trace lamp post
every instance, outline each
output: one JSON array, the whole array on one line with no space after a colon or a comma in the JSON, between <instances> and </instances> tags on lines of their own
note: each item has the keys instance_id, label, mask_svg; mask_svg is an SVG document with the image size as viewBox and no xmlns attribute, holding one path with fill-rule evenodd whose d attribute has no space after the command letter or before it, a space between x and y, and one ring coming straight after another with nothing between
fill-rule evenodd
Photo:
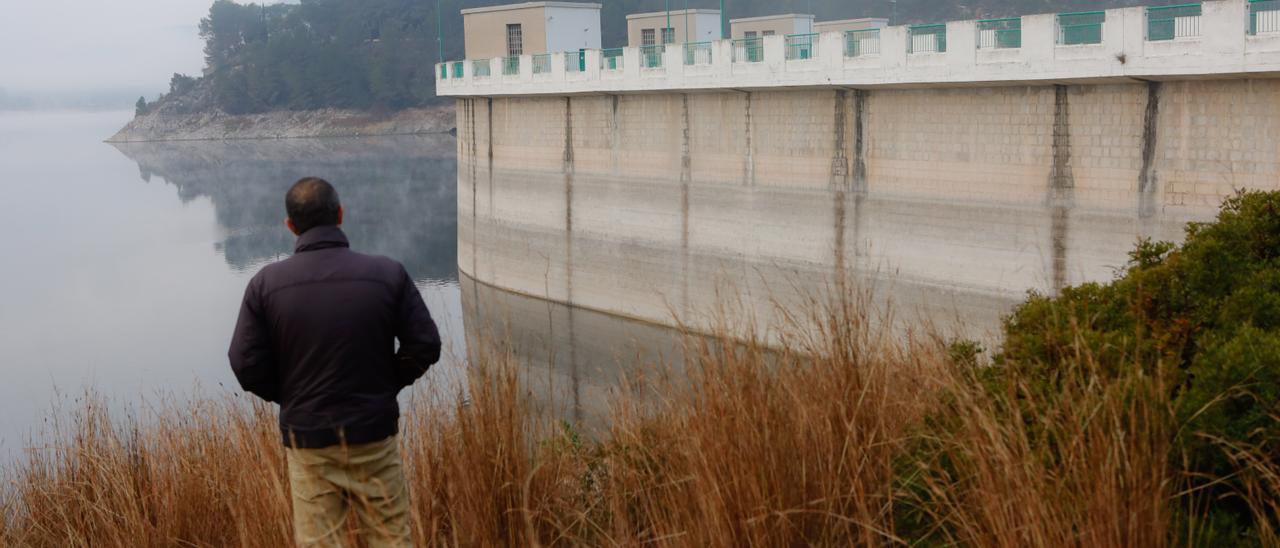
<instances>
[{"instance_id":1,"label":"lamp post","mask_svg":"<svg viewBox=\"0 0 1280 548\"><path fill-rule=\"evenodd\" d=\"M438 58L440 63L444 62L442 42L442 25L441 0L436 0L437 30L437 40Z\"/></svg>"}]
</instances>

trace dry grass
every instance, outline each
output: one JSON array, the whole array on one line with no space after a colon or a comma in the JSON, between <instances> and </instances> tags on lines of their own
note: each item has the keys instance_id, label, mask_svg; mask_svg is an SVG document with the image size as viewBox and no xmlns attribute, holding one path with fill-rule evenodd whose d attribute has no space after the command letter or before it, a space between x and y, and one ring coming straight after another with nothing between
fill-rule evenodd
<instances>
[{"instance_id":1,"label":"dry grass","mask_svg":"<svg viewBox=\"0 0 1280 548\"><path fill-rule=\"evenodd\" d=\"M1273 547L1280 546L1280 455L1268 453L1261 448L1230 443L1224 440L1217 440L1235 464L1243 486L1242 492L1236 495L1248 506L1258 522L1258 536L1262 545ZM1280 415L1273 414L1272 418L1280 422Z\"/></svg>"},{"instance_id":2,"label":"dry grass","mask_svg":"<svg viewBox=\"0 0 1280 548\"><path fill-rule=\"evenodd\" d=\"M1169 459L1172 453L1171 415L1167 400L1168 390L1157 380L1135 376L1102 385L1084 378L1069 379L1056 397L1046 398L1019 381L1008 387L1007 398L991 397L976 382L954 377L943 383L946 423L931 432L933 458L920 459L919 490L923 508L949 542L979 546L1166 546L1179 478Z\"/></svg>"},{"instance_id":3,"label":"dry grass","mask_svg":"<svg viewBox=\"0 0 1280 548\"><path fill-rule=\"evenodd\" d=\"M1017 381L1000 391L984 388L979 371L953 363L944 345L931 338L890 337L874 328L858 307L845 300L831 306L814 303L812 316L787 321L816 328L784 331L784 352L724 335L691 340L684 375L654 375L621 389L608 434L594 441L542 417L531 406L511 357L497 353L475 358L468 404L416 408L406 421L403 443L414 500L415 535L426 545L625 545L718 546L948 544L987 546L1154 546L1183 542L1169 533L1184 482L1171 456L1170 390L1157 378L1133 376L1103 383L1084 375L1063 381L1060 397L1047 397ZM86 399L49 449L33 452L7 477L10 488L0 499L0 544L19 546L288 546L290 522L283 456L270 410L230 397L224 401L164 402L137 424L114 425L99 401ZM1258 513L1275 523L1276 468L1266 460L1251 463L1245 450L1240 460L1256 477Z\"/></svg>"},{"instance_id":4,"label":"dry grass","mask_svg":"<svg viewBox=\"0 0 1280 548\"><path fill-rule=\"evenodd\" d=\"M134 424L113 426L102 401L91 396L83 399L68 423L59 424L49 447L34 449L13 473L4 504L12 510L2 538L5 544L19 546L171 546L185 541L205 545L237 545L244 539L256 539L251 545L287 545L290 521L283 453L271 414L262 406L249 407L232 397L224 401L199 401L192 405L164 401L145 427Z\"/></svg>"},{"instance_id":5,"label":"dry grass","mask_svg":"<svg viewBox=\"0 0 1280 548\"><path fill-rule=\"evenodd\" d=\"M415 534L429 544L475 546L515 545L554 541L565 526L562 520L580 503L577 481L585 471L585 458L568 452L540 450L555 435L549 424L532 411L509 356L491 355L480 361L498 365L477 368L472 376L469 402L450 410L432 409L410 417L404 442L415 506Z\"/></svg>"}]
</instances>

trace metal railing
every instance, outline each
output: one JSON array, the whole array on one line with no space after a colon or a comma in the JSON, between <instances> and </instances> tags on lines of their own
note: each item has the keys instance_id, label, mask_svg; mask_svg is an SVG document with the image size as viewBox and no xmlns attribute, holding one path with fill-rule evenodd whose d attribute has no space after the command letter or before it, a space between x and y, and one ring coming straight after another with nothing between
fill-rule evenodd
<instances>
[{"instance_id":1,"label":"metal railing","mask_svg":"<svg viewBox=\"0 0 1280 548\"><path fill-rule=\"evenodd\" d=\"M1145 7L1145 39L1151 41L1167 41L1201 36L1203 32L1203 6L1199 3ZM1056 14L1056 43L1063 46L1103 43L1106 18L1105 10ZM1021 47L1021 18L976 20L977 49L1012 49ZM909 25L906 44L908 53L947 52L947 24ZM1248 0L1248 35L1280 33L1280 0ZM864 29L844 32L843 54L847 58L881 54L881 29ZM819 33L788 34L784 38L785 60L816 59L819 55ZM765 61L764 37L731 40L732 63L757 63ZM490 59L472 60L469 76L473 78L490 78L494 60L500 61L501 75L518 76L522 67L519 55ZM690 66L714 65L715 42L704 41L682 44L683 64ZM666 44L656 44L639 47L639 62L644 69L663 69ZM601 71L623 71L624 47L599 50ZM463 79L466 60L438 63L438 79ZM586 50L565 53L565 69L568 74L585 72ZM551 74L551 54L531 55L533 74Z\"/></svg>"},{"instance_id":2,"label":"metal railing","mask_svg":"<svg viewBox=\"0 0 1280 548\"><path fill-rule=\"evenodd\" d=\"M1201 3L1155 7L1146 8L1147 40L1152 41L1161 41L1200 36L1202 32L1200 28L1202 9Z\"/></svg>"},{"instance_id":3,"label":"metal railing","mask_svg":"<svg viewBox=\"0 0 1280 548\"><path fill-rule=\"evenodd\" d=\"M1021 18L1003 18L997 19L978 20L976 24L978 33L977 48L982 49L1016 49L1021 47Z\"/></svg>"},{"instance_id":4,"label":"metal railing","mask_svg":"<svg viewBox=\"0 0 1280 548\"><path fill-rule=\"evenodd\" d=\"M1280 0L1251 0L1249 6L1249 34L1254 35L1280 32Z\"/></svg>"},{"instance_id":5,"label":"metal railing","mask_svg":"<svg viewBox=\"0 0 1280 548\"><path fill-rule=\"evenodd\" d=\"M814 33L806 33L804 34L790 34L785 36L785 58L788 60L804 60L818 57L818 34Z\"/></svg>"},{"instance_id":6,"label":"metal railing","mask_svg":"<svg viewBox=\"0 0 1280 548\"><path fill-rule=\"evenodd\" d=\"M652 69L663 68L663 59L665 51L665 45L658 44L656 45L645 45L640 47L641 67L647 69Z\"/></svg>"},{"instance_id":7,"label":"metal railing","mask_svg":"<svg viewBox=\"0 0 1280 548\"><path fill-rule=\"evenodd\" d=\"M564 53L565 69L565 73L578 73L585 72L586 69L585 64L585 50L581 50L577 51L569 51Z\"/></svg>"},{"instance_id":8,"label":"metal railing","mask_svg":"<svg viewBox=\"0 0 1280 548\"><path fill-rule=\"evenodd\" d=\"M875 55L880 53L880 29L865 29L863 30L853 30L845 32L844 41L844 57L851 58L869 55Z\"/></svg>"},{"instance_id":9,"label":"metal railing","mask_svg":"<svg viewBox=\"0 0 1280 548\"><path fill-rule=\"evenodd\" d=\"M601 50L601 69L605 71L621 71L624 67L624 50L621 48L613 48Z\"/></svg>"},{"instance_id":10,"label":"metal railing","mask_svg":"<svg viewBox=\"0 0 1280 548\"><path fill-rule=\"evenodd\" d=\"M711 65L713 61L713 57L712 42L705 41L703 42L692 42L684 44L684 65L689 66Z\"/></svg>"},{"instance_id":11,"label":"metal railing","mask_svg":"<svg viewBox=\"0 0 1280 548\"><path fill-rule=\"evenodd\" d=\"M1090 12L1062 13L1057 15L1057 44L1065 45L1101 44L1105 19L1105 11L1092 11Z\"/></svg>"},{"instance_id":12,"label":"metal railing","mask_svg":"<svg viewBox=\"0 0 1280 548\"><path fill-rule=\"evenodd\" d=\"M732 41L733 47L733 57L732 61L735 63L755 63L762 62L764 58L763 38L754 38L735 39Z\"/></svg>"},{"instance_id":13,"label":"metal railing","mask_svg":"<svg viewBox=\"0 0 1280 548\"><path fill-rule=\"evenodd\" d=\"M502 75L507 76L511 76L518 75L520 71L520 57L516 56L503 57L502 64Z\"/></svg>"},{"instance_id":14,"label":"metal railing","mask_svg":"<svg viewBox=\"0 0 1280 548\"><path fill-rule=\"evenodd\" d=\"M946 24L932 24L930 25L918 25L908 27L908 39L907 43L908 53L946 52Z\"/></svg>"},{"instance_id":15,"label":"metal railing","mask_svg":"<svg viewBox=\"0 0 1280 548\"><path fill-rule=\"evenodd\" d=\"M538 54L531 57L533 74L547 74L551 73L551 54Z\"/></svg>"}]
</instances>

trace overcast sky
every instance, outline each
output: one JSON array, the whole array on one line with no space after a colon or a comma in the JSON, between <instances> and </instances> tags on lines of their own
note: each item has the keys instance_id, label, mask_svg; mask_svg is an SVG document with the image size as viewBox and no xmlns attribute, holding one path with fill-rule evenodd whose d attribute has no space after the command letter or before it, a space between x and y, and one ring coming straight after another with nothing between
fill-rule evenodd
<instances>
[{"instance_id":1,"label":"overcast sky","mask_svg":"<svg viewBox=\"0 0 1280 548\"><path fill-rule=\"evenodd\" d=\"M175 72L197 75L203 66L202 43L197 34L198 20L206 14L213 0L0 0L0 88L20 92L86 92L134 90L152 95L167 90L168 79Z\"/></svg>"}]
</instances>

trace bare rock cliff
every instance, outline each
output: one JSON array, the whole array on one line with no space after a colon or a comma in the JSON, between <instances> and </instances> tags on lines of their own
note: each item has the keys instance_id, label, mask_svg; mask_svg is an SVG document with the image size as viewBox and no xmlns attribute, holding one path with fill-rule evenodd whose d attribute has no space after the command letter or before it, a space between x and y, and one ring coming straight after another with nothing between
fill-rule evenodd
<instances>
[{"instance_id":1,"label":"bare rock cliff","mask_svg":"<svg viewBox=\"0 0 1280 548\"><path fill-rule=\"evenodd\" d=\"M208 112L176 112L171 109L158 109L136 117L107 141L112 142L293 138L377 135L405 135L449 132L453 128L454 116L452 107L437 107L384 112L327 109L307 111L277 111L258 114L232 115L216 111Z\"/></svg>"}]
</instances>

